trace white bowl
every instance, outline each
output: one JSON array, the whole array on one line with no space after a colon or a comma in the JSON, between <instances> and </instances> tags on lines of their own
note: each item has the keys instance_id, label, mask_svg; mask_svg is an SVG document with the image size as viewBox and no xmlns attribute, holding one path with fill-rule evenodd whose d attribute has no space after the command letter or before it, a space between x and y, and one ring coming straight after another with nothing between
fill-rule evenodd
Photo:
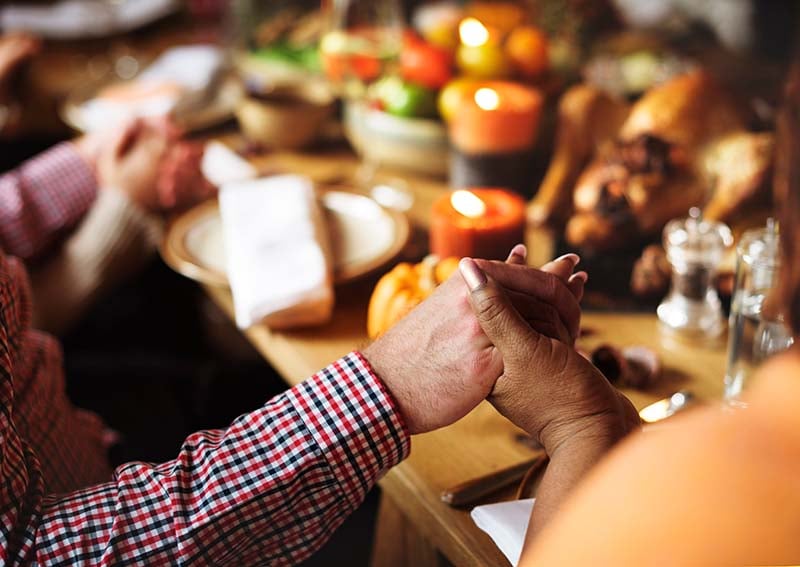
<instances>
[{"instance_id":1,"label":"white bowl","mask_svg":"<svg viewBox=\"0 0 800 567\"><path fill-rule=\"evenodd\" d=\"M448 171L449 145L447 131L444 124L436 120L401 118L370 107L360 102L347 102L344 111L344 124L347 137L356 150L364 159L379 164L425 174L445 177Z\"/></svg>"}]
</instances>

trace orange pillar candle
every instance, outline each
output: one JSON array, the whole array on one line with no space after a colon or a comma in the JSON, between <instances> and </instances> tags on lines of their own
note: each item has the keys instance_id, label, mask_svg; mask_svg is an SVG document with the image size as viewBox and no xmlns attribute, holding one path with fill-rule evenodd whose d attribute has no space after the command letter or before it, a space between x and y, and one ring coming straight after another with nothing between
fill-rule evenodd
<instances>
[{"instance_id":1,"label":"orange pillar candle","mask_svg":"<svg viewBox=\"0 0 800 567\"><path fill-rule=\"evenodd\" d=\"M473 189L457 191L444 195L435 201L432 209L430 233L430 248L432 253L444 258L452 256L459 257L474 257L490 259L504 259L514 245L523 241L525 222L525 202L521 197L509 191L498 189Z\"/></svg>"},{"instance_id":2,"label":"orange pillar candle","mask_svg":"<svg viewBox=\"0 0 800 567\"><path fill-rule=\"evenodd\" d=\"M464 96L450 123L450 138L453 146L461 152L469 154L494 154L515 152L531 148L535 140L542 108L543 98L536 89L510 82L502 81L488 81L481 84L472 96Z\"/></svg>"},{"instance_id":3,"label":"orange pillar candle","mask_svg":"<svg viewBox=\"0 0 800 567\"><path fill-rule=\"evenodd\" d=\"M452 149L450 168L450 182L453 187L461 188L486 186L508 188L525 195L532 189L533 167L532 150L538 129L543 97L534 89L510 82L493 81L482 83L472 96L463 97L449 123L449 132Z\"/></svg>"}]
</instances>

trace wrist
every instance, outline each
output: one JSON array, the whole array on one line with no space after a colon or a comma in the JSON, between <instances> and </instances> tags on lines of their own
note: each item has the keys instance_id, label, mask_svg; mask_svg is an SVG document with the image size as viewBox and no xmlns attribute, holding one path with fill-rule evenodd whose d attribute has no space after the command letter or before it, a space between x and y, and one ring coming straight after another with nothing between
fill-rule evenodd
<instances>
[{"instance_id":1,"label":"wrist","mask_svg":"<svg viewBox=\"0 0 800 567\"><path fill-rule=\"evenodd\" d=\"M630 429L626 422L624 412L613 409L607 409L594 414L566 420L560 419L554 419L548 422L540 431L538 437L547 454L553 457L560 452L573 451L578 450L589 453L605 453L618 442L627 435Z\"/></svg>"},{"instance_id":2,"label":"wrist","mask_svg":"<svg viewBox=\"0 0 800 567\"><path fill-rule=\"evenodd\" d=\"M420 432L412 411L408 393L403 380L398 378L400 367L392 357L388 356L381 340L379 340L361 351L361 355L367 362L388 393L388 397L392 400L397 411L398 416L410 434L414 434Z\"/></svg>"}]
</instances>

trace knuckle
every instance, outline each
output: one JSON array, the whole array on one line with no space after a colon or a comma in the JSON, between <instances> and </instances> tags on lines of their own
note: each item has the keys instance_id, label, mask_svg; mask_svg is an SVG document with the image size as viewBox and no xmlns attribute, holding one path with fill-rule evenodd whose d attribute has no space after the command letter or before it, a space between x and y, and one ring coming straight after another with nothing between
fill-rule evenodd
<instances>
[{"instance_id":1,"label":"knuckle","mask_svg":"<svg viewBox=\"0 0 800 567\"><path fill-rule=\"evenodd\" d=\"M560 279L556 275L546 272L542 272L544 277L543 278L543 291L546 298L551 301L555 300L557 297L560 283Z\"/></svg>"},{"instance_id":2,"label":"knuckle","mask_svg":"<svg viewBox=\"0 0 800 567\"><path fill-rule=\"evenodd\" d=\"M476 309L479 319L486 323L495 323L501 318L505 310L503 303L497 293L487 293L478 298L476 305Z\"/></svg>"},{"instance_id":3,"label":"knuckle","mask_svg":"<svg viewBox=\"0 0 800 567\"><path fill-rule=\"evenodd\" d=\"M474 317L469 317L466 322L464 328L466 333L468 337L473 338L481 337L485 334L481 326L479 321Z\"/></svg>"},{"instance_id":4,"label":"knuckle","mask_svg":"<svg viewBox=\"0 0 800 567\"><path fill-rule=\"evenodd\" d=\"M487 364L485 358L475 351L465 356L462 360L466 374L473 377L480 376L485 372Z\"/></svg>"}]
</instances>

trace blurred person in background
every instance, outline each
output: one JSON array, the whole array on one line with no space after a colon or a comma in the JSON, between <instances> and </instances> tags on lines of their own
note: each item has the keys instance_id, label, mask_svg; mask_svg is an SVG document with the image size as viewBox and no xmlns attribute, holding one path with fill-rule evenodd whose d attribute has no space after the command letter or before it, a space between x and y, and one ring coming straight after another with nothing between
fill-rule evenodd
<instances>
[{"instance_id":1,"label":"blurred person in background","mask_svg":"<svg viewBox=\"0 0 800 567\"><path fill-rule=\"evenodd\" d=\"M144 262L155 250L157 226L155 215L165 211L182 208L211 195L213 190L200 173L201 144L180 141L180 132L165 119L131 122L119 132L114 130L87 134L71 142L60 144L15 169L0 176L0 248L25 261L29 268L35 268L34 287L37 306L36 321L39 328L58 334L66 332L102 292L113 287L142 268ZM0 124L13 122L15 103L2 106L9 99L12 81L20 67L39 52L40 42L29 34L14 33L0 36ZM100 190L114 184L124 184L128 192Z\"/></svg>"},{"instance_id":2,"label":"blurred person in background","mask_svg":"<svg viewBox=\"0 0 800 567\"><path fill-rule=\"evenodd\" d=\"M34 317L37 327L61 336L65 334L98 299L142 270L153 256L160 237L159 213L187 206L212 194L213 189L200 173L201 145L180 142L176 130L165 120L136 120L114 132L87 134L75 141L61 144L0 177L0 248L24 260L33 270L33 290L37 307Z\"/></svg>"},{"instance_id":3,"label":"blurred person in background","mask_svg":"<svg viewBox=\"0 0 800 567\"><path fill-rule=\"evenodd\" d=\"M160 232L159 213L186 206L211 194L212 190L198 170L203 148L197 144L181 142L177 131L166 120L134 121L116 131L94 133L56 146L0 176L0 250L21 259L32 272L32 292L37 311L25 315L33 320L36 328L59 334L67 333L97 301L144 269L154 255ZM49 369L61 366L61 349L44 334L33 333L18 370L19 393L16 416L20 432L39 453L49 488L58 492L74 489L109 478L108 448L117 438L95 415L73 408L66 397L64 375ZM38 52L39 42L27 35L15 34L0 37L0 95L9 92L9 86L20 65Z\"/></svg>"},{"instance_id":4,"label":"blurred person in background","mask_svg":"<svg viewBox=\"0 0 800 567\"><path fill-rule=\"evenodd\" d=\"M53 246L57 247L37 268L33 295L45 308L25 313L24 319L44 322L47 329L65 330L102 292L134 273L154 251L158 229L152 214L170 205L180 205L202 196L196 189L208 187L199 182L198 156L187 150L174 154L174 136L164 124L135 121L116 133L86 136L75 142L61 144L0 177L0 250L32 265ZM60 348L52 338L35 330L26 336L16 373L19 392L15 418L21 435L38 451L48 488L56 492L71 490L109 478L108 450L115 438L96 416L73 408L66 398ZM13 270L24 272L20 265Z\"/></svg>"}]
</instances>

